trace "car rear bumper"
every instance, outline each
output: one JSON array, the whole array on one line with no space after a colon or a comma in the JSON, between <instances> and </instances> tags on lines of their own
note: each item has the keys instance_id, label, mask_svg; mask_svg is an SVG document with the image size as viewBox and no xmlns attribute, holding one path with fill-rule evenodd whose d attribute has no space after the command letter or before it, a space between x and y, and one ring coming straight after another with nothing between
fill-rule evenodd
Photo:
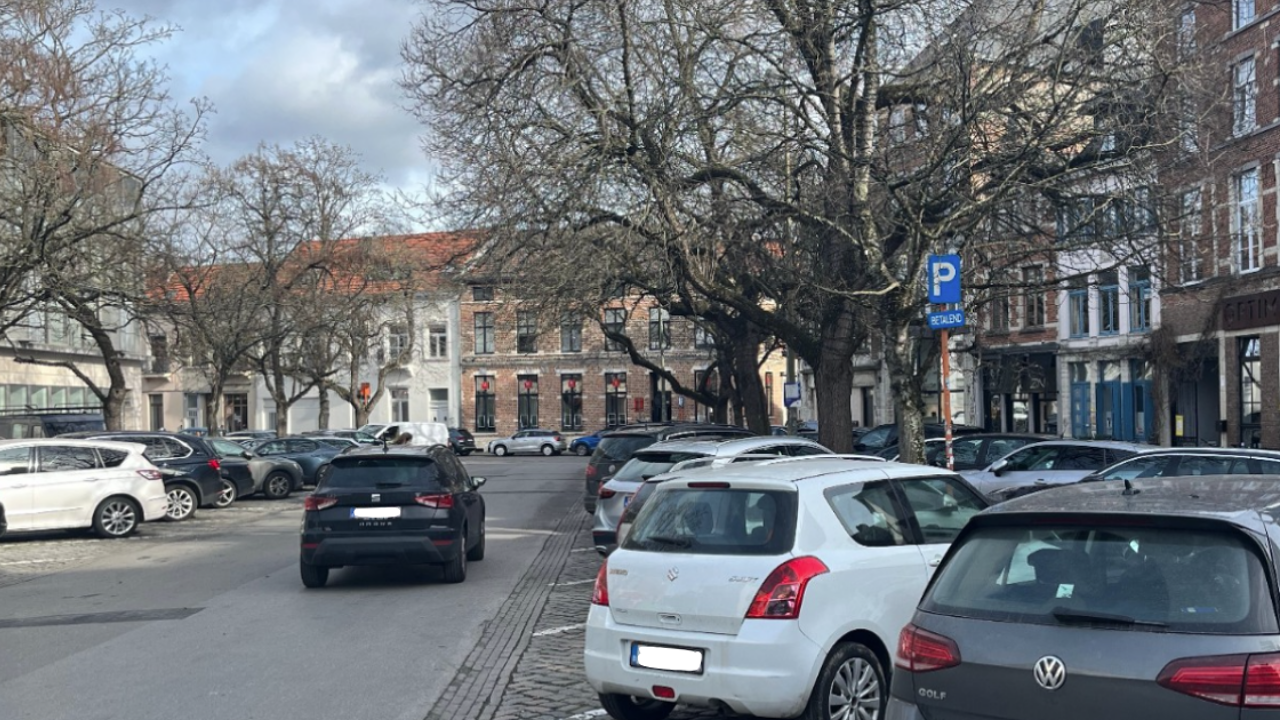
<instances>
[{"instance_id":1,"label":"car rear bumper","mask_svg":"<svg viewBox=\"0 0 1280 720\"><path fill-rule=\"evenodd\" d=\"M924 716L920 712L916 705L899 699L895 697L890 697L887 709L885 720L924 720Z\"/></svg>"},{"instance_id":2,"label":"car rear bumper","mask_svg":"<svg viewBox=\"0 0 1280 720\"><path fill-rule=\"evenodd\" d=\"M610 608L592 605L588 617L584 653L586 675L589 685L598 692L651 698L654 685L671 687L676 693L675 702L704 707L727 707L739 714L773 717L792 717L800 713L808 701L822 657L822 649L801 632L795 621L744 620L736 636L624 625L613 622ZM700 675L632 667L630 661L632 642L703 650L705 667Z\"/></svg>"},{"instance_id":3,"label":"car rear bumper","mask_svg":"<svg viewBox=\"0 0 1280 720\"><path fill-rule=\"evenodd\" d=\"M165 518L168 506L168 501L167 494L161 491L161 494L144 499L142 505L143 521L157 521Z\"/></svg>"},{"instance_id":4,"label":"car rear bumper","mask_svg":"<svg viewBox=\"0 0 1280 720\"><path fill-rule=\"evenodd\" d=\"M332 538L312 538L303 535L301 556L304 563L327 566L441 564L456 558L459 546L456 539L433 539L421 536L399 536Z\"/></svg>"}]
</instances>

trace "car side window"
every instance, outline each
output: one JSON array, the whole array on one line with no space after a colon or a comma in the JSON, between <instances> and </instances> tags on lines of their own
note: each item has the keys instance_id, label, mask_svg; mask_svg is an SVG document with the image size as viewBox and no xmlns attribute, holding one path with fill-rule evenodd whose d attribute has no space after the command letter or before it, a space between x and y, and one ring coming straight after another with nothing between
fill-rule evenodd
<instances>
[{"instance_id":1,"label":"car side window","mask_svg":"<svg viewBox=\"0 0 1280 720\"><path fill-rule=\"evenodd\" d=\"M1262 474L1275 474L1280 475L1280 461L1264 460L1258 460L1259 472Z\"/></svg>"},{"instance_id":2,"label":"car side window","mask_svg":"<svg viewBox=\"0 0 1280 720\"><path fill-rule=\"evenodd\" d=\"M286 446L289 453L307 453L314 452L318 447L314 441L297 439L288 441Z\"/></svg>"},{"instance_id":3,"label":"car side window","mask_svg":"<svg viewBox=\"0 0 1280 720\"><path fill-rule=\"evenodd\" d=\"M956 464L977 465L980 461L981 440L953 440L952 445L953 460ZM935 448L926 448L926 461L930 461L929 450L933 450L933 460L940 459L945 466L945 443L934 443Z\"/></svg>"},{"instance_id":4,"label":"car side window","mask_svg":"<svg viewBox=\"0 0 1280 720\"><path fill-rule=\"evenodd\" d=\"M230 457L239 457L246 450L242 446L230 441L215 438L209 441L211 446L218 456L223 458Z\"/></svg>"},{"instance_id":5,"label":"car side window","mask_svg":"<svg viewBox=\"0 0 1280 720\"><path fill-rule=\"evenodd\" d=\"M1169 469L1173 463L1174 457L1139 457L1123 463L1110 469L1101 476L1101 480L1114 481L1131 480L1141 478L1163 477L1169 474Z\"/></svg>"},{"instance_id":6,"label":"car side window","mask_svg":"<svg viewBox=\"0 0 1280 720\"><path fill-rule=\"evenodd\" d=\"M1057 460L1061 450L1059 446L1047 446L1049 447L1027 448L1016 453L1008 458L1008 463L1005 469L1011 471L1020 471L1035 470L1051 468Z\"/></svg>"},{"instance_id":7,"label":"car side window","mask_svg":"<svg viewBox=\"0 0 1280 720\"><path fill-rule=\"evenodd\" d=\"M128 456L127 452L113 449L99 448L98 453L103 467L111 468L120 466Z\"/></svg>"},{"instance_id":8,"label":"car side window","mask_svg":"<svg viewBox=\"0 0 1280 720\"><path fill-rule=\"evenodd\" d=\"M260 447L257 452L262 455L276 455L284 452L285 445L283 441L275 441L265 444Z\"/></svg>"},{"instance_id":9,"label":"car side window","mask_svg":"<svg viewBox=\"0 0 1280 720\"><path fill-rule=\"evenodd\" d=\"M801 457L830 454L823 449L805 445L792 445L790 448L792 456Z\"/></svg>"},{"instance_id":10,"label":"car side window","mask_svg":"<svg viewBox=\"0 0 1280 720\"><path fill-rule=\"evenodd\" d=\"M99 467L97 454L93 448L89 447L55 446L38 447L40 462L40 472L51 472L93 469Z\"/></svg>"},{"instance_id":11,"label":"car side window","mask_svg":"<svg viewBox=\"0 0 1280 720\"><path fill-rule=\"evenodd\" d=\"M971 517L985 509L986 505L976 494L952 478L939 477L935 478L914 478L897 481L920 529L924 543L951 543Z\"/></svg>"},{"instance_id":12,"label":"car side window","mask_svg":"<svg viewBox=\"0 0 1280 720\"><path fill-rule=\"evenodd\" d=\"M788 454L786 446L765 446L752 451L752 454L758 454L780 456L787 456Z\"/></svg>"},{"instance_id":13,"label":"car side window","mask_svg":"<svg viewBox=\"0 0 1280 720\"><path fill-rule=\"evenodd\" d=\"M861 545L872 547L904 545L909 543L906 525L887 481L876 481L827 489L825 494L830 506L853 540Z\"/></svg>"},{"instance_id":14,"label":"car side window","mask_svg":"<svg viewBox=\"0 0 1280 720\"><path fill-rule=\"evenodd\" d=\"M30 447L15 447L0 450L0 475L26 474L29 470Z\"/></svg>"},{"instance_id":15,"label":"car side window","mask_svg":"<svg viewBox=\"0 0 1280 720\"><path fill-rule=\"evenodd\" d=\"M193 449L182 442L169 438L159 438L166 449L167 457L171 458L180 459L188 457L195 453Z\"/></svg>"},{"instance_id":16,"label":"car side window","mask_svg":"<svg viewBox=\"0 0 1280 720\"><path fill-rule=\"evenodd\" d=\"M1010 438L997 438L988 441L987 452L987 458L991 461L997 460L1026 445L1029 441L1024 439Z\"/></svg>"},{"instance_id":17,"label":"car side window","mask_svg":"<svg viewBox=\"0 0 1280 720\"><path fill-rule=\"evenodd\" d=\"M1227 473L1227 459L1209 456L1188 456L1181 459L1176 472L1178 476L1191 476L1218 475Z\"/></svg>"}]
</instances>

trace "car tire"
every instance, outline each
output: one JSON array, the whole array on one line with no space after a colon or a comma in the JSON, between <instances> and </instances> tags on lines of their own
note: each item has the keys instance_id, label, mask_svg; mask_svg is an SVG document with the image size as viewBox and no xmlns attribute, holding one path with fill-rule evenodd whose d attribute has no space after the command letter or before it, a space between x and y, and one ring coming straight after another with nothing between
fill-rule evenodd
<instances>
[{"instance_id":1,"label":"car tire","mask_svg":"<svg viewBox=\"0 0 1280 720\"><path fill-rule=\"evenodd\" d=\"M498 445L493 448L493 454L500 457L507 455L507 450L505 446L501 445Z\"/></svg>"},{"instance_id":2,"label":"car tire","mask_svg":"<svg viewBox=\"0 0 1280 720\"><path fill-rule=\"evenodd\" d=\"M234 482L224 478L221 482L221 488L214 502L214 507L220 509L225 508L233 504L238 498L238 488Z\"/></svg>"},{"instance_id":3,"label":"car tire","mask_svg":"<svg viewBox=\"0 0 1280 720\"><path fill-rule=\"evenodd\" d=\"M294 483L292 478L288 473L280 471L274 471L267 476L263 481L262 492L263 496L271 500L280 500L288 497L292 491Z\"/></svg>"},{"instance_id":4,"label":"car tire","mask_svg":"<svg viewBox=\"0 0 1280 720\"><path fill-rule=\"evenodd\" d=\"M469 552L467 548L466 537L467 530L465 525L459 537L460 546L454 558L443 566L443 580L447 583L455 584L464 582L466 578L467 562Z\"/></svg>"},{"instance_id":5,"label":"car tire","mask_svg":"<svg viewBox=\"0 0 1280 720\"><path fill-rule=\"evenodd\" d=\"M464 457L469 456L473 451L469 449L467 450L462 450L458 453Z\"/></svg>"},{"instance_id":6,"label":"car tire","mask_svg":"<svg viewBox=\"0 0 1280 720\"><path fill-rule=\"evenodd\" d=\"M94 511L93 520L93 530L95 534L104 539L117 539L126 537L134 533L142 520L141 509L136 502L128 498L116 496L108 498L101 502Z\"/></svg>"},{"instance_id":7,"label":"car tire","mask_svg":"<svg viewBox=\"0 0 1280 720\"><path fill-rule=\"evenodd\" d=\"M476 544L467 550L467 560L472 562L484 560L485 554L485 524L482 519L480 526L479 538Z\"/></svg>"},{"instance_id":8,"label":"car tire","mask_svg":"<svg viewBox=\"0 0 1280 720\"><path fill-rule=\"evenodd\" d=\"M645 698L641 698L620 694L607 694L601 693L599 699L602 707L614 720L663 720L669 716L676 707L675 703Z\"/></svg>"},{"instance_id":9,"label":"car tire","mask_svg":"<svg viewBox=\"0 0 1280 720\"><path fill-rule=\"evenodd\" d=\"M874 652L864 645L854 642L842 642L835 646L824 663L802 718L806 720L830 720L835 717L862 717L866 713L877 720L884 719L888 701L887 685L881 664Z\"/></svg>"},{"instance_id":10,"label":"car tire","mask_svg":"<svg viewBox=\"0 0 1280 720\"><path fill-rule=\"evenodd\" d=\"M577 444L574 449L575 454L579 456L585 456L589 455L591 451L590 451L585 444Z\"/></svg>"},{"instance_id":11,"label":"car tire","mask_svg":"<svg viewBox=\"0 0 1280 720\"><path fill-rule=\"evenodd\" d=\"M555 450L553 446L549 445L543 445L540 451L542 455L546 457L550 457L555 454Z\"/></svg>"},{"instance_id":12,"label":"car tire","mask_svg":"<svg viewBox=\"0 0 1280 720\"><path fill-rule=\"evenodd\" d=\"M166 508L165 519L169 521L178 522L189 519L194 516L199 505L199 499L195 490L185 484L177 484L166 489L168 504Z\"/></svg>"},{"instance_id":13,"label":"car tire","mask_svg":"<svg viewBox=\"0 0 1280 720\"><path fill-rule=\"evenodd\" d=\"M300 561L300 574L303 585L307 588L323 588L327 582L330 568Z\"/></svg>"}]
</instances>

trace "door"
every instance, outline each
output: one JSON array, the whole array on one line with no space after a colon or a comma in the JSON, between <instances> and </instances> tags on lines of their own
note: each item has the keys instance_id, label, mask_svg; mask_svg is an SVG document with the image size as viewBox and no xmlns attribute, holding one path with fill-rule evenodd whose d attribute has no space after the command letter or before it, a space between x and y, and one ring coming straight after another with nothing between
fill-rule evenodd
<instances>
[{"instance_id":1,"label":"door","mask_svg":"<svg viewBox=\"0 0 1280 720\"><path fill-rule=\"evenodd\" d=\"M1096 437L1106 439L1120 439L1124 438L1122 416L1122 384L1117 381L1104 381L1097 384L1097 420Z\"/></svg>"},{"instance_id":2,"label":"door","mask_svg":"<svg viewBox=\"0 0 1280 720\"><path fill-rule=\"evenodd\" d=\"M32 501L30 447L7 447L0 450L0 505L4 506L9 529L14 531L28 529L31 521Z\"/></svg>"},{"instance_id":3,"label":"door","mask_svg":"<svg viewBox=\"0 0 1280 720\"><path fill-rule=\"evenodd\" d=\"M98 495L107 493L107 489L100 486L104 482L96 450L90 447L64 446L42 446L37 449L38 471L31 476L32 500L32 529L51 529L83 526Z\"/></svg>"},{"instance_id":4,"label":"door","mask_svg":"<svg viewBox=\"0 0 1280 720\"><path fill-rule=\"evenodd\" d=\"M951 543L970 519L989 505L971 490L953 478L938 477L934 478L912 478L894 481L910 514L909 521L919 540L919 547L931 573L937 568Z\"/></svg>"},{"instance_id":5,"label":"door","mask_svg":"<svg viewBox=\"0 0 1280 720\"><path fill-rule=\"evenodd\" d=\"M524 430L518 432L514 435L511 448L512 452L530 452L536 450L533 446L536 441L533 431Z\"/></svg>"},{"instance_id":6,"label":"door","mask_svg":"<svg viewBox=\"0 0 1280 720\"><path fill-rule=\"evenodd\" d=\"M1090 427L1090 415L1091 411L1090 398L1090 385L1086 382L1073 382L1070 387L1071 399L1071 420L1072 436L1078 438L1087 438L1091 436Z\"/></svg>"}]
</instances>

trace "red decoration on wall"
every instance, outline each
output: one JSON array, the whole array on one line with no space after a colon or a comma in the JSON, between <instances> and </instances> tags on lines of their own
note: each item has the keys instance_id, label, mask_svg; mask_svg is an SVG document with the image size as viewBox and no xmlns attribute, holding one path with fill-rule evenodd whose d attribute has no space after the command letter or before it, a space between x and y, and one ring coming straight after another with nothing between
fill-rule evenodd
<instances>
[{"instance_id":1,"label":"red decoration on wall","mask_svg":"<svg viewBox=\"0 0 1280 720\"><path fill-rule=\"evenodd\" d=\"M614 376L612 380L612 385L615 389L619 388L621 382L618 376Z\"/></svg>"},{"instance_id":2,"label":"red decoration on wall","mask_svg":"<svg viewBox=\"0 0 1280 720\"><path fill-rule=\"evenodd\" d=\"M487 379L481 382L480 386L482 391L488 391L490 386L490 385Z\"/></svg>"},{"instance_id":3,"label":"red decoration on wall","mask_svg":"<svg viewBox=\"0 0 1280 720\"><path fill-rule=\"evenodd\" d=\"M571 391L576 388L576 379L571 378L567 380L567 385Z\"/></svg>"},{"instance_id":4,"label":"red decoration on wall","mask_svg":"<svg viewBox=\"0 0 1280 720\"><path fill-rule=\"evenodd\" d=\"M531 389L533 384L531 380L526 379L523 383L524 389L527 391Z\"/></svg>"}]
</instances>

